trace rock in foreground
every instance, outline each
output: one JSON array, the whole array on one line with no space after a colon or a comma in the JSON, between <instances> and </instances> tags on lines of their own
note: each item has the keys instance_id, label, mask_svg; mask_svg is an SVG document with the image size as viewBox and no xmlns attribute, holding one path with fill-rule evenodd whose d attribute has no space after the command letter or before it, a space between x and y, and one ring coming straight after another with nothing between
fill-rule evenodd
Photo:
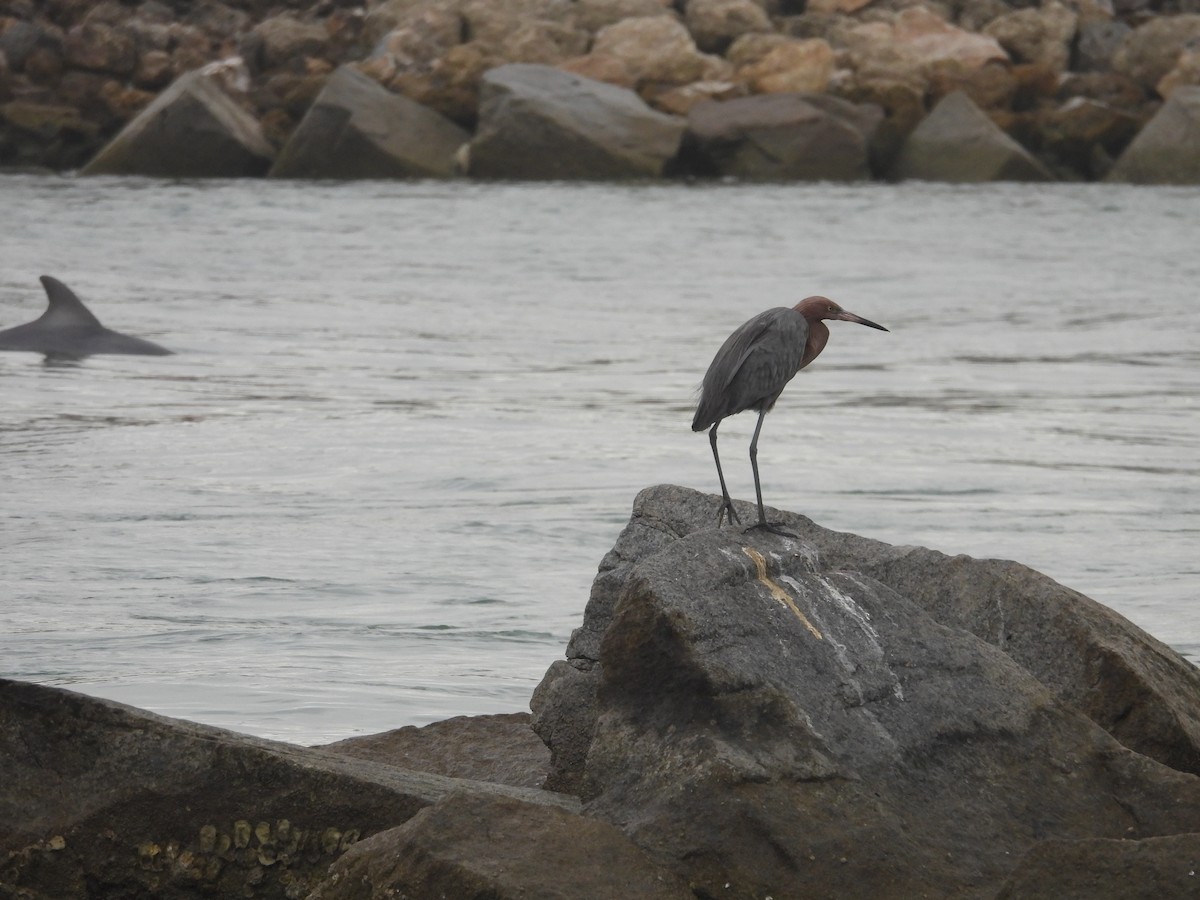
<instances>
[{"instance_id":1,"label":"rock in foreground","mask_svg":"<svg viewBox=\"0 0 1200 900\"><path fill-rule=\"evenodd\" d=\"M583 624L572 639L567 662L555 664L534 696L535 724L554 752L558 785L579 787L588 813L618 824L657 860L686 875L701 896L992 897L1023 855L1048 840L1139 840L1200 830L1200 779L1129 750L1063 698L1070 690L1046 685L999 647L931 615L934 596L916 600L886 581L889 563L901 588L950 587L942 570L949 558L916 548L897 548L820 529L798 515L778 516L800 539L714 527L718 498L663 486L640 494L630 523L601 568ZM1139 693L1126 681L1127 714L1144 716L1143 701L1166 715L1166 697L1190 697L1191 708L1175 707L1176 720L1197 721L1197 671L1177 658ZM964 609L979 601L1012 607L1019 625L1009 625L1002 643L1036 643L1021 583L1009 581L1009 595L985 577L978 595L969 576L953 587ZM1127 671L1170 651L1123 622ZM1083 621L1095 615L1092 602L1075 594ZM1048 610L1056 618L1072 616L1071 606L1059 601Z\"/></svg>"},{"instance_id":2,"label":"rock in foreground","mask_svg":"<svg viewBox=\"0 0 1200 900\"><path fill-rule=\"evenodd\" d=\"M0 679L0 896L39 900L153 896L157 898L231 897L301 898L325 879L329 865L358 840L407 822L416 813L457 793L494 795L539 808L548 804L572 816L570 798L539 791L444 777L266 740L167 718L62 690Z\"/></svg>"},{"instance_id":3,"label":"rock in foreground","mask_svg":"<svg viewBox=\"0 0 1200 900\"><path fill-rule=\"evenodd\" d=\"M461 718L310 749L249 738L50 688L0 680L0 896L36 900L117 897L379 900L383 898L752 898L773 897L1120 898L1188 895L1200 838L1200 671L1108 609L1016 563L958 557L832 532L794 514L774 513L795 537L714 527L718 497L663 485L640 493L630 522L602 564L581 626L534 695L535 726L551 750L549 785L584 799L529 788L548 765L521 715Z\"/></svg>"}]
</instances>

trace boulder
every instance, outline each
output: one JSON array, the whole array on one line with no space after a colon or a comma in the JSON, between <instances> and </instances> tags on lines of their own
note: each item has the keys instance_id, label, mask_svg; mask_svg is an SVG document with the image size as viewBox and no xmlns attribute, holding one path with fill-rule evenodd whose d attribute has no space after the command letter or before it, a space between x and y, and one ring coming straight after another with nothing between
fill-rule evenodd
<instances>
[{"instance_id":1,"label":"boulder","mask_svg":"<svg viewBox=\"0 0 1200 900\"><path fill-rule=\"evenodd\" d=\"M326 51L329 43L329 36L324 26L316 22L305 22L287 13L265 19L254 26L252 33L260 43L259 64L264 68L269 69L303 61L304 56L320 56Z\"/></svg>"},{"instance_id":2,"label":"boulder","mask_svg":"<svg viewBox=\"0 0 1200 900\"><path fill-rule=\"evenodd\" d=\"M754 93L823 93L828 86L835 67L835 54L828 42L822 39L797 40L784 38L773 45L761 55L740 65L735 74L735 79L746 84Z\"/></svg>"},{"instance_id":3,"label":"boulder","mask_svg":"<svg viewBox=\"0 0 1200 900\"><path fill-rule=\"evenodd\" d=\"M404 768L454 777L527 787L541 787L549 768L549 750L531 729L531 715L526 713L460 716L420 727L408 726L380 734L355 737L325 745L322 749Z\"/></svg>"},{"instance_id":4,"label":"boulder","mask_svg":"<svg viewBox=\"0 0 1200 900\"><path fill-rule=\"evenodd\" d=\"M330 878L307 898L311 900L359 900L363 898L403 898L407 900L446 900L450 898L569 900L632 898L648 900L696 900L685 881L657 865L614 825L519 799L461 793L426 808L403 825L357 843L332 866Z\"/></svg>"},{"instance_id":5,"label":"boulder","mask_svg":"<svg viewBox=\"0 0 1200 900\"><path fill-rule=\"evenodd\" d=\"M841 36L846 45L847 59L857 81L905 81L923 90L933 73L966 73L995 62L1009 62L1008 55L993 37L968 32L950 24L922 5L905 8L895 16L894 21L869 21L843 31Z\"/></svg>"},{"instance_id":6,"label":"boulder","mask_svg":"<svg viewBox=\"0 0 1200 900\"><path fill-rule=\"evenodd\" d=\"M509 37L524 25L535 23L554 23L565 24L572 14L573 0L455 0L463 18L468 39L480 42L494 48L502 48Z\"/></svg>"},{"instance_id":7,"label":"boulder","mask_svg":"<svg viewBox=\"0 0 1200 900\"><path fill-rule=\"evenodd\" d=\"M637 87L650 83L681 85L703 80L726 80L730 67L721 58L700 52L686 28L674 16L663 15L655 17L637 17L623 20L602 29L597 33L589 56L616 59L628 71Z\"/></svg>"},{"instance_id":8,"label":"boulder","mask_svg":"<svg viewBox=\"0 0 1200 900\"><path fill-rule=\"evenodd\" d=\"M1113 68L1118 72L1128 76L1145 88L1152 89L1177 65L1180 55L1187 46L1200 38L1200 14L1153 17L1127 35L1113 57Z\"/></svg>"},{"instance_id":9,"label":"boulder","mask_svg":"<svg viewBox=\"0 0 1200 900\"><path fill-rule=\"evenodd\" d=\"M80 172L85 175L138 175L185 178L194 177L232 177L262 175L269 167L274 155L257 122L201 72L191 72L178 79L101 150Z\"/></svg>"},{"instance_id":10,"label":"boulder","mask_svg":"<svg viewBox=\"0 0 1200 900\"><path fill-rule=\"evenodd\" d=\"M955 92L945 97L906 139L891 172L892 178L955 182L1020 181L1050 181L1051 175L1040 162L1004 132L962 92Z\"/></svg>"},{"instance_id":11,"label":"boulder","mask_svg":"<svg viewBox=\"0 0 1200 900\"><path fill-rule=\"evenodd\" d=\"M745 33L767 33L773 31L770 19L761 5L753 0L689 0L686 5L684 21L698 49L706 53L722 53L736 39Z\"/></svg>"},{"instance_id":12,"label":"boulder","mask_svg":"<svg viewBox=\"0 0 1200 900\"><path fill-rule=\"evenodd\" d=\"M1164 76L1156 85L1156 91L1161 97L1168 99L1177 88L1185 86L1200 86L1200 45L1194 48L1186 48L1181 54L1174 68Z\"/></svg>"},{"instance_id":13,"label":"boulder","mask_svg":"<svg viewBox=\"0 0 1200 900\"><path fill-rule=\"evenodd\" d=\"M864 180L870 177L869 146L872 133L882 118L882 111L874 105L859 105L823 94L769 94L724 101L703 102L690 109L680 166L693 175L731 177L752 180Z\"/></svg>"},{"instance_id":14,"label":"boulder","mask_svg":"<svg viewBox=\"0 0 1200 900\"><path fill-rule=\"evenodd\" d=\"M1193 723L1200 711L1200 675L1183 660L1104 608L1016 564L945 557L920 548L896 547L827 531L792 513L771 515L797 538L715 526L719 498L670 486L640 493L630 522L602 564L581 626L572 637L567 660L553 665L534 696L535 726L550 744L558 776L580 788L588 814L616 823L652 858L687 878L697 896L992 897L1028 853L1048 841L1142 840L1197 832L1200 821L1200 779L1132 751L1062 698L1072 687L1044 683L1017 660L1022 653L1060 675L1073 666L1076 645L1054 646L1059 628L1106 628L1116 643L1084 661L1091 669L1073 688L1103 694L1144 722L1158 698L1133 688L1135 666L1145 664L1157 690L1183 702ZM1122 898L1122 883L1111 882L1089 897ZM974 622L988 637L946 621L947 616Z\"/></svg>"},{"instance_id":15,"label":"boulder","mask_svg":"<svg viewBox=\"0 0 1200 900\"><path fill-rule=\"evenodd\" d=\"M209 896L284 899L304 896L324 880L329 864L358 840L403 824L422 809L461 791L514 798L535 808L576 809L576 804L561 795L421 773L329 752L263 740L164 717L60 689L0 680L0 860L0 895L48 900L81 900L98 897L153 897L171 900Z\"/></svg>"},{"instance_id":16,"label":"boulder","mask_svg":"<svg viewBox=\"0 0 1200 900\"><path fill-rule=\"evenodd\" d=\"M1059 73L1068 69L1072 43L1075 37L1078 15L1056 0L1052 0L1042 7L1019 9L992 20L983 30L984 34L995 38L1015 62L1037 63Z\"/></svg>"},{"instance_id":17,"label":"boulder","mask_svg":"<svg viewBox=\"0 0 1200 900\"><path fill-rule=\"evenodd\" d=\"M685 126L685 120L650 110L633 92L546 66L514 63L491 70L483 77L479 126L469 151L469 173L484 178L554 179L559 178L610 179L660 176L677 152Z\"/></svg>"},{"instance_id":18,"label":"boulder","mask_svg":"<svg viewBox=\"0 0 1200 900\"><path fill-rule=\"evenodd\" d=\"M1106 177L1107 181L1146 184L1200 184L1200 86L1180 86L1175 89L1162 107L1129 145Z\"/></svg>"},{"instance_id":19,"label":"boulder","mask_svg":"<svg viewBox=\"0 0 1200 900\"><path fill-rule=\"evenodd\" d=\"M330 78L278 156L269 174L276 178L363 178L448 177L455 174L455 155L471 135L441 115L401 95L394 94L352 67L342 66Z\"/></svg>"},{"instance_id":20,"label":"boulder","mask_svg":"<svg viewBox=\"0 0 1200 900\"><path fill-rule=\"evenodd\" d=\"M67 65L87 70L119 75L130 75L137 65L137 48L134 40L126 31L98 22L78 25L67 32L63 42L63 53Z\"/></svg>"},{"instance_id":21,"label":"boulder","mask_svg":"<svg viewBox=\"0 0 1200 900\"><path fill-rule=\"evenodd\" d=\"M495 54L502 63L518 62L554 65L579 56L587 50L589 39L587 32L573 26L549 21L520 22L503 40L493 45Z\"/></svg>"}]
</instances>

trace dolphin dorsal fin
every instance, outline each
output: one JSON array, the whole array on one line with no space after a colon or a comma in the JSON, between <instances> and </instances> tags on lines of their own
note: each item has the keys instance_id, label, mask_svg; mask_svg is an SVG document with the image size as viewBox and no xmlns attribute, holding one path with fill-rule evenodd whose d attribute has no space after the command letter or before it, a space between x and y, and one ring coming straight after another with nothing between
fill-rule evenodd
<instances>
[{"instance_id":1,"label":"dolphin dorsal fin","mask_svg":"<svg viewBox=\"0 0 1200 900\"><path fill-rule=\"evenodd\" d=\"M40 280L47 294L49 302L48 309L38 320L44 323L59 326L83 326L102 327L100 322L86 307L70 288L53 277L41 275Z\"/></svg>"}]
</instances>

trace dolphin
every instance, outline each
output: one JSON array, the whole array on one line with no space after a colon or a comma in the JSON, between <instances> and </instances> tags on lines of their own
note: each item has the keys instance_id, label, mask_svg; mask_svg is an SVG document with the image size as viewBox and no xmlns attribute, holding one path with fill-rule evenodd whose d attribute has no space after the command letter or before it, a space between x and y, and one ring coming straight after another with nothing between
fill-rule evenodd
<instances>
[{"instance_id":1,"label":"dolphin","mask_svg":"<svg viewBox=\"0 0 1200 900\"><path fill-rule=\"evenodd\" d=\"M49 305L45 313L34 321L0 331L0 351L26 351L43 353L47 359L78 359L97 354L169 355L174 352L147 340L122 334L104 327L69 287L52 277L42 275L40 280L48 296Z\"/></svg>"}]
</instances>

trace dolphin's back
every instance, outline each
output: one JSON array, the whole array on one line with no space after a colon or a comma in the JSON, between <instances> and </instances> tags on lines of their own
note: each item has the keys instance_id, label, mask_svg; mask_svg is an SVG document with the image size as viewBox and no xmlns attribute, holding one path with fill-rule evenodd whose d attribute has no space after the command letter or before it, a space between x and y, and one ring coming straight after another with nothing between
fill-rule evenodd
<instances>
[{"instance_id":1,"label":"dolphin's back","mask_svg":"<svg viewBox=\"0 0 1200 900\"><path fill-rule=\"evenodd\" d=\"M104 327L72 290L60 281L50 276L41 276L49 300L47 310L35 321L0 331L0 350L40 352L48 358L77 359L96 354L171 355L172 351L150 341L120 333Z\"/></svg>"}]
</instances>

